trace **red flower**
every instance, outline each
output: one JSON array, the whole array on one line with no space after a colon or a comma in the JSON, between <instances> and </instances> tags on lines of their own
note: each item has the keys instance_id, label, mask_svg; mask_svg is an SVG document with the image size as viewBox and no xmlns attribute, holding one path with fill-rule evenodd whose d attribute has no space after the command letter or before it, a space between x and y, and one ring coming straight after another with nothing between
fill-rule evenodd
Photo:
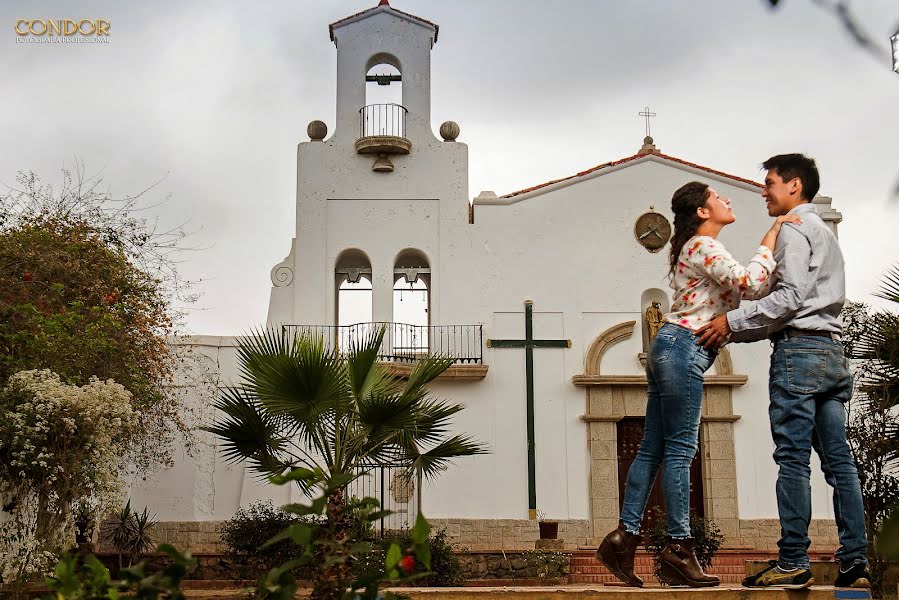
<instances>
[{"instance_id":1,"label":"red flower","mask_svg":"<svg viewBox=\"0 0 899 600\"><path fill-rule=\"evenodd\" d=\"M32 273L27 271L23 273L22 277L24 281L31 281L32 279Z\"/></svg>"},{"instance_id":2,"label":"red flower","mask_svg":"<svg viewBox=\"0 0 899 600\"><path fill-rule=\"evenodd\" d=\"M399 562L399 566L404 572L408 574L412 573L415 569L415 558L411 555L406 555L401 558Z\"/></svg>"}]
</instances>

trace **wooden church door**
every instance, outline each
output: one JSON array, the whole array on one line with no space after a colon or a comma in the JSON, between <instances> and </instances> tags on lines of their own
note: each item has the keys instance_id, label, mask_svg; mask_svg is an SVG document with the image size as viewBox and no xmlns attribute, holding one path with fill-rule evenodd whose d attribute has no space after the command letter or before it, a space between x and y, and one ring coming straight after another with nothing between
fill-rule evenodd
<instances>
[{"instance_id":1,"label":"wooden church door","mask_svg":"<svg viewBox=\"0 0 899 600\"><path fill-rule=\"evenodd\" d=\"M617 429L618 484L619 492L619 510L623 501L628 471L636 456L644 433L645 419L641 417L628 417L618 422ZM701 452L697 452L690 469L690 508L700 516L704 516L701 465ZM661 484L662 472L661 467L648 500L642 524L642 530L647 530L655 524L653 517L652 508L657 506L664 511L664 498Z\"/></svg>"}]
</instances>

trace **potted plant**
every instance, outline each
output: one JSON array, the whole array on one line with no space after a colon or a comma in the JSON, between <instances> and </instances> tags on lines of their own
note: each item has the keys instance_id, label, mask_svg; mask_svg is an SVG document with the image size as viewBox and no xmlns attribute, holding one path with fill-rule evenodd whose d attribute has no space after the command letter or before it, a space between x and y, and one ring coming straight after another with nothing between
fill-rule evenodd
<instances>
[{"instance_id":1,"label":"potted plant","mask_svg":"<svg viewBox=\"0 0 899 600\"><path fill-rule=\"evenodd\" d=\"M127 556L129 568L139 556L151 550L155 544L150 531L156 524L155 515L151 516L146 507L140 513L131 507L130 498L124 507L107 522L106 532L114 549L118 554L119 564L119 570L123 569L123 555Z\"/></svg>"},{"instance_id":2,"label":"potted plant","mask_svg":"<svg viewBox=\"0 0 899 600\"><path fill-rule=\"evenodd\" d=\"M559 523L556 521L546 519L546 514L538 510L538 521L539 535L540 539L557 539L558 535L558 527Z\"/></svg>"}]
</instances>

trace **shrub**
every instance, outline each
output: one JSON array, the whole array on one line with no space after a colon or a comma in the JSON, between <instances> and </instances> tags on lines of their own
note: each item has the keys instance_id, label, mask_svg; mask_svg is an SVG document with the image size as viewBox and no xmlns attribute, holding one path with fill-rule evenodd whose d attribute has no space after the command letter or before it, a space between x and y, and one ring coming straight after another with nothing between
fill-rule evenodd
<instances>
[{"instance_id":1,"label":"shrub","mask_svg":"<svg viewBox=\"0 0 899 600\"><path fill-rule=\"evenodd\" d=\"M282 540L276 543L263 547L263 545L289 526L302 521L302 518L275 508L270 501L258 501L246 507L239 508L232 518L225 522L221 527L221 538L233 560L238 563L243 575L254 578L296 557L300 553L295 545L288 540Z\"/></svg>"},{"instance_id":2,"label":"shrub","mask_svg":"<svg viewBox=\"0 0 899 600\"><path fill-rule=\"evenodd\" d=\"M179 436L190 451L193 440L177 388L171 385L176 366L194 358L166 342L166 336L174 334L179 314L173 304L174 297L189 302L174 264L184 233L180 228L158 233L153 222L140 217L139 194L122 200L110 197L99 178L88 178L80 169L74 174L63 170L63 184L54 190L32 173L19 173L15 187L0 195L0 279L0 384L17 371L49 368L66 383L85 386L94 376L102 381L112 379L129 391L131 406L141 426L121 434L130 463L142 473L173 464L172 443Z\"/></svg>"},{"instance_id":3,"label":"shrub","mask_svg":"<svg viewBox=\"0 0 899 600\"><path fill-rule=\"evenodd\" d=\"M709 568L715 555L722 545L724 537L719 528L713 520L700 517L691 509L690 518L691 535L695 543L695 552L700 565L705 569ZM667 520L664 512L658 507L653 507L652 512L655 525L644 533L647 548L654 557L655 574L658 578L660 566L659 558L667 542Z\"/></svg>"},{"instance_id":4,"label":"shrub","mask_svg":"<svg viewBox=\"0 0 899 600\"><path fill-rule=\"evenodd\" d=\"M456 586L464 584L464 580L461 562L455 553L453 546L448 542L446 530L442 528L427 539L431 560L430 573L421 579L420 584L428 586ZM373 567L377 567L383 560L379 557L393 545L404 547L412 545L413 535L410 530L392 531L388 536L373 542L374 553L358 560L354 567L354 573L362 574ZM421 561L416 561L415 568L418 573L426 570Z\"/></svg>"},{"instance_id":5,"label":"shrub","mask_svg":"<svg viewBox=\"0 0 899 600\"><path fill-rule=\"evenodd\" d=\"M59 375L44 370L16 373L0 391L0 495L7 518L0 525L0 581L22 580L32 574L43 574L57 555L75 544L75 514L95 525L103 514L122 501L122 484L119 476L124 466L124 443L138 422L131 408L131 395L119 384L94 380L81 387L61 383Z\"/></svg>"},{"instance_id":6,"label":"shrub","mask_svg":"<svg viewBox=\"0 0 899 600\"><path fill-rule=\"evenodd\" d=\"M302 549L288 540L283 540L266 546L266 543L289 526L296 523L317 524L319 520L312 516L299 517L274 506L271 501L258 501L246 507L238 509L234 516L221 526L221 538L227 547L231 558L235 561L242 576L254 578L302 554ZM347 502L348 539L354 541L373 541L372 523L367 520L362 499L352 498ZM313 575L308 567L299 567L293 572L297 577L308 578Z\"/></svg>"}]
</instances>

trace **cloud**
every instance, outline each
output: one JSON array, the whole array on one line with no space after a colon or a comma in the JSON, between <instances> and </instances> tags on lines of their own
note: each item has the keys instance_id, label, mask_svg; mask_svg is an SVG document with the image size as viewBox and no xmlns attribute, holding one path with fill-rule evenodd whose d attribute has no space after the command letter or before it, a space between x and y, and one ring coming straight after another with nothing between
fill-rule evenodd
<instances>
[{"instance_id":1,"label":"cloud","mask_svg":"<svg viewBox=\"0 0 899 600\"><path fill-rule=\"evenodd\" d=\"M635 114L648 104L657 114L652 131L662 151L745 177L758 178L758 164L770 154L796 149L812 153L822 167L823 191L845 215L840 235L847 258L850 296L865 299L885 266L896 258L891 233L899 207L889 200L899 175L894 142L899 136L899 78L856 47L835 19L811 2L790 2L774 13L761 2L578 0L554 3L525 0L392 0L396 7L440 24L440 38L433 51L432 113L435 130L443 120L457 120L470 150L470 196L486 188L506 193L636 152L643 138L643 120ZM270 268L287 253L294 228L296 146L313 118L334 124L336 49L328 39L327 24L376 4L372 1L308 2L173 2L154 3L82 2L76 8L64 1L0 5L0 24L8 24L0 39L0 126L7 142L0 151L0 181L12 181L18 169L32 169L52 179L66 160L81 156L90 171L102 169L114 193L131 193L164 176L160 190L174 197L158 211L163 224L189 220L202 228L199 241L213 249L193 255L183 268L190 278L206 278L204 310L190 316L193 331L232 334L266 318ZM109 45L37 47L15 44L11 23L22 16L52 18L63 16L107 17L112 25ZM853 7L874 38L886 41L898 16L893 0L873 0Z\"/></svg>"}]
</instances>

